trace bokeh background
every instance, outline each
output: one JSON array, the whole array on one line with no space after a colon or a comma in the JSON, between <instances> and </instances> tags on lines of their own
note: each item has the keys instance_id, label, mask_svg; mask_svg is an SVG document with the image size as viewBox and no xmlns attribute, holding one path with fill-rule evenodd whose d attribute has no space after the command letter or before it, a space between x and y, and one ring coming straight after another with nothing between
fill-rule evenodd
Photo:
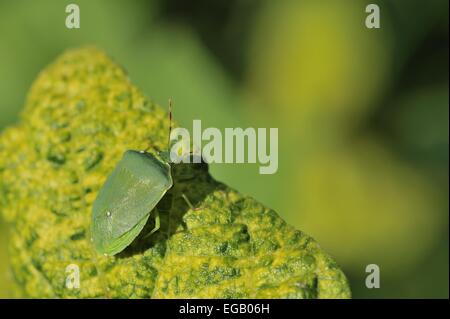
<instances>
[{"instance_id":1,"label":"bokeh background","mask_svg":"<svg viewBox=\"0 0 450 319\"><path fill-rule=\"evenodd\" d=\"M150 0L146 1L78 0L0 1L0 129L17 121L28 89L40 70L66 49L91 43L103 49L128 70L131 80L158 104L166 105L169 97L175 100L175 117L180 125L190 128L194 119L201 119L203 127L279 127L279 171L273 175L258 175L258 165L213 165L210 169L216 178L272 207L291 224L311 235L338 261L349 278L355 298L449 298L448 155L449 122L448 59L448 0L386 0L303 0L281 1L259 0ZM7 226L0 219L0 297L12 297L7 254ZM71 30L65 28L65 6L71 2L79 4L81 12L81 29ZM381 9L381 29L365 29L365 8L368 3L377 3ZM381 271L381 289L365 288L365 266L372 263L379 264Z\"/></svg>"}]
</instances>

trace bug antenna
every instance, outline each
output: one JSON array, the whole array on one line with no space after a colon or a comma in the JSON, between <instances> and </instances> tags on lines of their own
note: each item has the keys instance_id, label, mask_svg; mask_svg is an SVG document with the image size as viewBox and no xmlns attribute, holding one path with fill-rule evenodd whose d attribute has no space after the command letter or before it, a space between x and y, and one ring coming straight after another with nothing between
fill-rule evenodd
<instances>
[{"instance_id":1,"label":"bug antenna","mask_svg":"<svg viewBox=\"0 0 450 319\"><path fill-rule=\"evenodd\" d=\"M170 147L170 139L172 127L172 98L169 98L169 127L168 144L168 150Z\"/></svg>"}]
</instances>

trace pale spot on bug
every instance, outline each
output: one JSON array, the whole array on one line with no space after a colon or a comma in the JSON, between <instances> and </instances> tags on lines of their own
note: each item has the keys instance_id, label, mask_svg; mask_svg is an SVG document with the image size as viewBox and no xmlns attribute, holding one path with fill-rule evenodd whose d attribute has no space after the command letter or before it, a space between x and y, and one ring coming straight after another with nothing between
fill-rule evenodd
<instances>
[{"instance_id":1,"label":"pale spot on bug","mask_svg":"<svg viewBox=\"0 0 450 319\"><path fill-rule=\"evenodd\" d=\"M111 217L111 212L109 211L107 211L106 214L107 217Z\"/></svg>"}]
</instances>

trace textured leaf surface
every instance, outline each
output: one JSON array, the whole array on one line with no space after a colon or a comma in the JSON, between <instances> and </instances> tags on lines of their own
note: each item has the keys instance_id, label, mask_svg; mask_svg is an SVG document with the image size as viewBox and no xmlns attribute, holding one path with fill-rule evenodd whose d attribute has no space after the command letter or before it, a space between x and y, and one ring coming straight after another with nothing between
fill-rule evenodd
<instances>
[{"instance_id":1,"label":"textured leaf surface","mask_svg":"<svg viewBox=\"0 0 450 319\"><path fill-rule=\"evenodd\" d=\"M126 250L114 257L105 257L96 253L91 244L89 231L92 205L99 189L126 149L144 149L150 141L152 147L164 148L167 136L168 122L164 111L147 99L129 81L124 71L101 52L92 47L67 52L41 73L31 89L20 123L4 131L0 138L0 201L2 213L11 224L11 254L13 273L21 295L32 297L200 298L350 298L347 280L336 264L312 238L286 224L275 212L210 177L206 164L184 164L173 167L174 186L158 205L161 215L161 229L145 241L142 235L153 228L153 218L149 220L140 236ZM79 265L81 274L81 288L72 290L65 288L66 267L70 264ZM198 209L190 210L181 196L184 192Z\"/></svg>"}]
</instances>

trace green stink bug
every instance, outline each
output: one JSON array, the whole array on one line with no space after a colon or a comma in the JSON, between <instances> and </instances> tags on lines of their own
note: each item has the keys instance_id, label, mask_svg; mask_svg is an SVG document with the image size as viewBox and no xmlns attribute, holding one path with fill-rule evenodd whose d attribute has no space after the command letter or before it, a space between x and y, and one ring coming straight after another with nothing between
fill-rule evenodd
<instances>
[{"instance_id":1,"label":"green stink bug","mask_svg":"<svg viewBox=\"0 0 450 319\"><path fill-rule=\"evenodd\" d=\"M165 194L173 185L171 169L167 152L161 152L155 155L142 151L127 150L100 190L93 204L92 217L92 240L96 250L104 255L114 255L122 251L137 237L144 227L152 211L155 213L155 227L148 235L152 234L159 229L159 214L155 207ZM169 110L171 124L171 102L169 101ZM170 130L169 132L169 143L170 141Z\"/></svg>"}]
</instances>

